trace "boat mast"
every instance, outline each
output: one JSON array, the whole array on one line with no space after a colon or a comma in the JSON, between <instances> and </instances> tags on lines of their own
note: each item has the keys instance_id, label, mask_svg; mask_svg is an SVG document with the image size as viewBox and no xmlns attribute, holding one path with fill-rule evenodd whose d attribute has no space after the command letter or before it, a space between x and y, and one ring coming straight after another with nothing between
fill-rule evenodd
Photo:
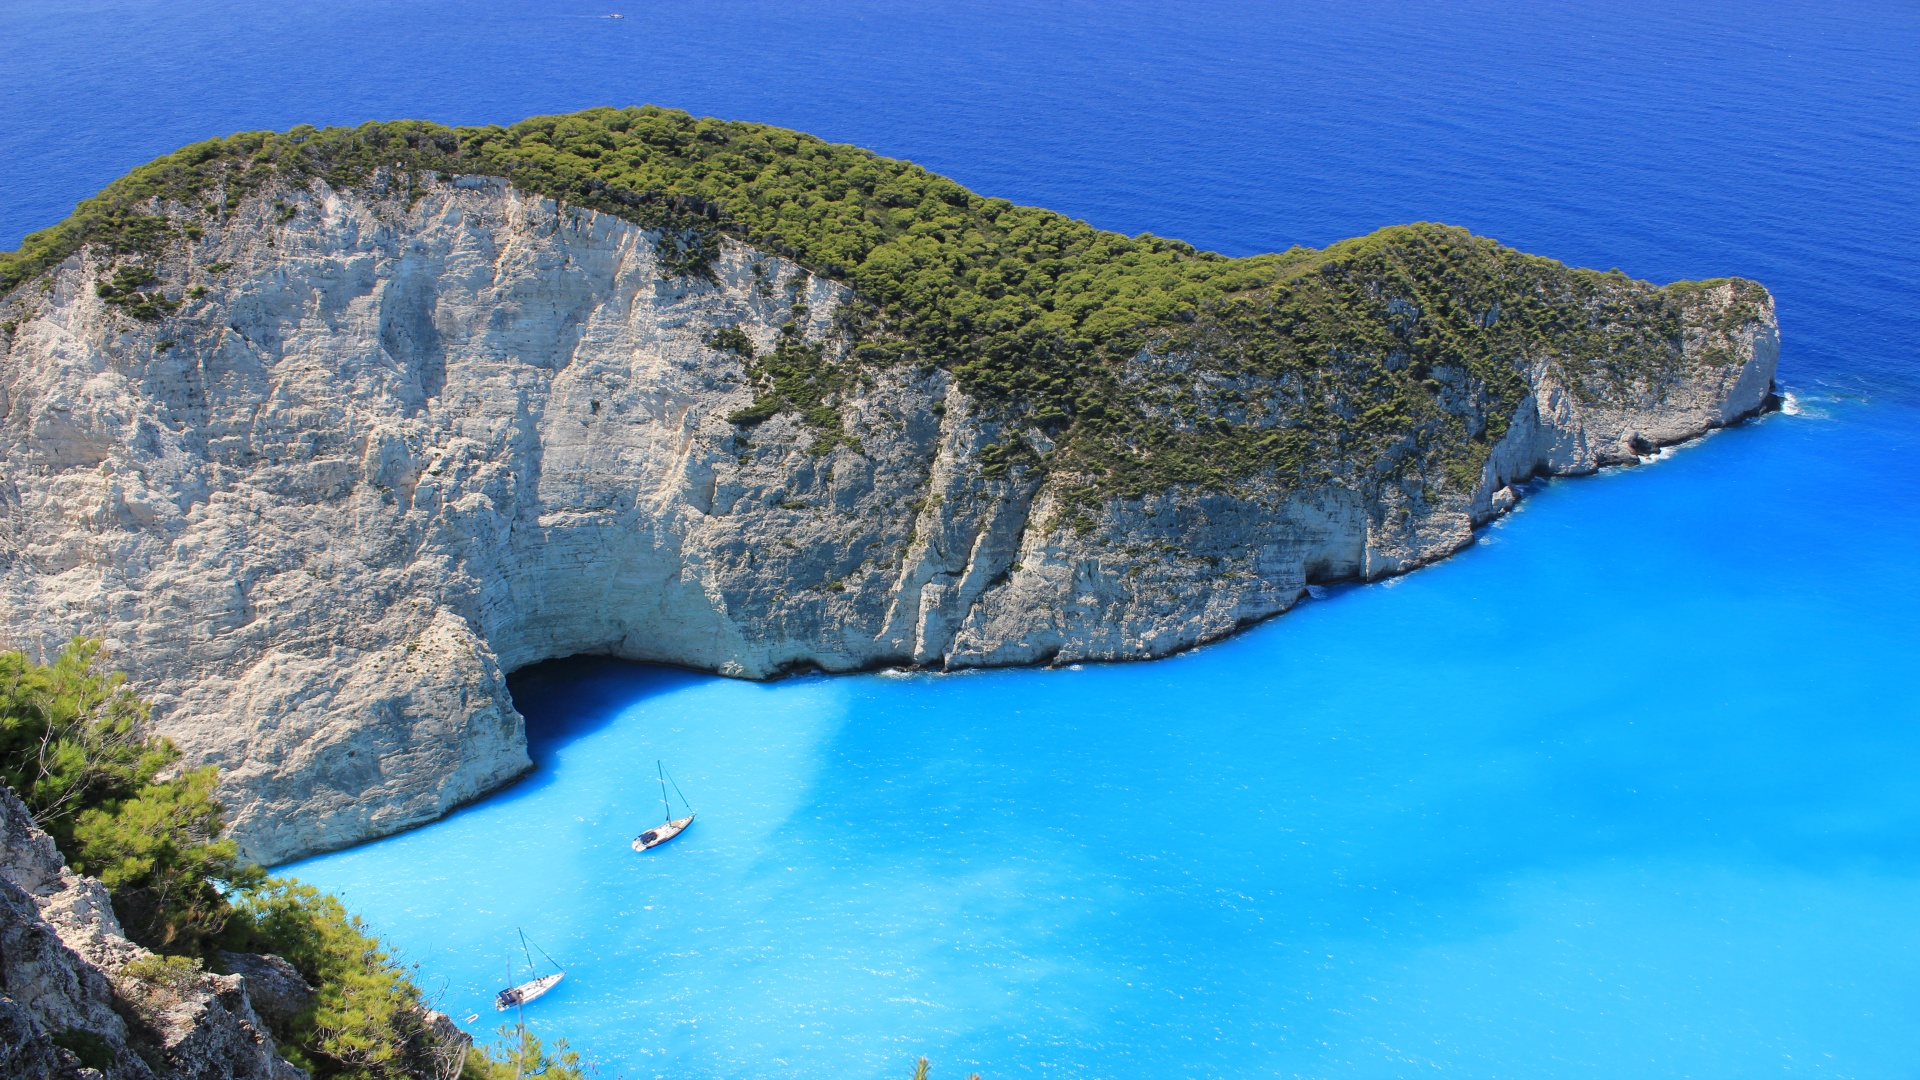
<instances>
[{"instance_id":1,"label":"boat mast","mask_svg":"<svg viewBox=\"0 0 1920 1080\"><path fill-rule=\"evenodd\" d=\"M683 792L678 788L677 781L670 777L666 779L672 786L675 793L682 799L683 805L691 815L692 811L691 804L686 800Z\"/></svg>"},{"instance_id":2,"label":"boat mast","mask_svg":"<svg viewBox=\"0 0 1920 1080\"><path fill-rule=\"evenodd\" d=\"M543 958L547 959L550 965L554 967L557 972L564 973L565 969L542 948L542 952ZM528 939L524 939L524 932L520 931L524 944L528 943ZM538 946L532 946L535 948L541 948Z\"/></svg>"},{"instance_id":3,"label":"boat mast","mask_svg":"<svg viewBox=\"0 0 1920 1080\"><path fill-rule=\"evenodd\" d=\"M517 1016L516 1033L520 1043L515 1049L515 1080L523 1080L525 1038L524 1003L516 989L516 1010ZM510 951L506 961L509 986L514 986L511 971Z\"/></svg>"},{"instance_id":4,"label":"boat mast","mask_svg":"<svg viewBox=\"0 0 1920 1080\"><path fill-rule=\"evenodd\" d=\"M663 765L658 759L656 763L662 793L663 807L665 814L665 821L670 823L672 819L670 805L667 798L667 791Z\"/></svg>"}]
</instances>

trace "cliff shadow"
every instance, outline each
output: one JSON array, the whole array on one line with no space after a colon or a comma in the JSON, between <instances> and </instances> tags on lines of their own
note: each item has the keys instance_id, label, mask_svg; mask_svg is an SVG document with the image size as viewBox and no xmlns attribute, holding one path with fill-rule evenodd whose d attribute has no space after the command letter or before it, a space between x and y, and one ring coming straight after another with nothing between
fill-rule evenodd
<instances>
[{"instance_id":1,"label":"cliff shadow","mask_svg":"<svg viewBox=\"0 0 1920 1080\"><path fill-rule=\"evenodd\" d=\"M508 674L507 685L515 706L525 719L528 748L536 776L550 763L555 752L579 738L603 729L628 707L651 697L722 677L664 665L641 663L603 656L576 656L531 664Z\"/></svg>"}]
</instances>

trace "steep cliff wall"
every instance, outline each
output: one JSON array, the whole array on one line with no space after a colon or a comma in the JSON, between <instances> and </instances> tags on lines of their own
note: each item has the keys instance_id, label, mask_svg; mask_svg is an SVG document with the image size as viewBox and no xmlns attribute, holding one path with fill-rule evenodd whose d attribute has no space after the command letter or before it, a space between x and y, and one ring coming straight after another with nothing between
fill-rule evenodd
<instances>
[{"instance_id":1,"label":"steep cliff wall","mask_svg":"<svg viewBox=\"0 0 1920 1080\"><path fill-rule=\"evenodd\" d=\"M1013 436L1044 454L1049 429L975 404L937 364L869 364L832 397L843 439L789 408L754 426L731 422L766 390L742 348L712 345L716 329L737 328L761 357L786 337L841 351L848 288L729 238L718 239L709 277L676 273L658 232L476 176L406 187L282 186L256 192L150 264L179 309L138 312L110 284L126 259L90 246L7 299L0 376L0 614L7 646L45 654L73 633L103 635L192 762L220 764L234 832L252 856L271 863L429 821L528 768L523 729L502 673L548 657L597 652L760 678L798 667L959 666L1162 656L1288 609L1312 580L1391 575L1454 552L1513 498L1508 483L1539 473L1585 473L1739 419L1768 400L1777 348L1770 297L1746 282L1705 287L1683 297L1684 329L1663 367L1599 375L1563 356L1514 357L1524 397L1509 416L1464 375L1437 368L1426 383L1472 431L1502 433L1455 482L1361 458L1283 476L1267 471L1128 496L999 453ZM1139 351L1138 377L1180 390L1179 423L1202 423L1229 381L1234 402L1289 393L1279 381L1209 371L1207 345L1172 339Z\"/></svg>"}]
</instances>

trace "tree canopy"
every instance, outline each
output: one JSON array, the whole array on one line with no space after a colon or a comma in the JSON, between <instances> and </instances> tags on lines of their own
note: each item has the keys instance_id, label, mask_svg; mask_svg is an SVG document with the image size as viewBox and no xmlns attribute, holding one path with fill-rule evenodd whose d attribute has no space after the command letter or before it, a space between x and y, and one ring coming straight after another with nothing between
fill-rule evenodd
<instances>
[{"instance_id":1,"label":"tree canopy","mask_svg":"<svg viewBox=\"0 0 1920 1080\"><path fill-rule=\"evenodd\" d=\"M1308 478L1338 467L1441 487L1474 474L1526 388L1520 372L1544 357L1570 366L1577 389L1597 393L1671 368L1679 354L1681 284L1664 289L1523 254L1457 228L1421 222L1328 247L1233 259L1148 233L1129 238L1049 211L978 195L917 165L786 129L647 106L532 118L512 125L452 128L416 120L238 134L193 145L137 169L0 259L0 289L10 289L89 243L125 255L153 257L276 184L383 185L410 198L435 179L459 173L506 177L515 187L656 228L665 273L706 276L723 233L853 286L863 300L843 321L833 348L796 339L747 363L760 397L732 418L745 428L787 410L816 432L815 453L859 442L842 428L836 404L865 366L907 362L945 367L993 417L1014 422L985 465L995 471L1045 464L1080 478L1082 495L1137 495L1180 482L1218 486L1252 474ZM173 302L135 270L101 283L101 296L139 318L170 318ZM1218 382L1261 376L1271 409L1218 393ZM1144 350L1193 355L1196 363L1174 374L1135 363Z\"/></svg>"},{"instance_id":2,"label":"tree canopy","mask_svg":"<svg viewBox=\"0 0 1920 1080\"><path fill-rule=\"evenodd\" d=\"M100 878L129 937L159 954L132 962L123 974L150 983L183 987L199 980L205 961L223 949L272 952L287 958L315 989L313 1003L276 1034L281 1052L317 1079L396 1080L457 1074L469 1080L495 1080L520 1073L549 1080L582 1080L578 1057L561 1044L551 1053L528 1034L454 1057L426 1028L423 996L407 967L333 897L289 879L268 879L223 837L215 767L178 771L179 750L147 729L149 706L126 687L124 674L103 670L101 641L82 638L67 644L49 664L36 664L20 652L0 652L0 779L14 789L75 870ZM69 1048L92 1054L97 1048L84 1040Z\"/></svg>"}]
</instances>

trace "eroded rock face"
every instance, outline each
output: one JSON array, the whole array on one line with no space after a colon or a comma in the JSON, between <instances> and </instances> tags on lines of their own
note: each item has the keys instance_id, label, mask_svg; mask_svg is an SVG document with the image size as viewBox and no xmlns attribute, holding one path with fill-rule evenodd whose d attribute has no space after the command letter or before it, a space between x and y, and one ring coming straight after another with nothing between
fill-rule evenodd
<instances>
[{"instance_id":1,"label":"eroded rock face","mask_svg":"<svg viewBox=\"0 0 1920 1080\"><path fill-rule=\"evenodd\" d=\"M242 977L199 972L166 981L145 977L136 963L153 955L124 938L101 882L74 874L10 789L0 784L0 945L0 1063L7 1078L78 1080L92 1074L111 1080L290 1080L305 1075L279 1057L269 1032L250 1004Z\"/></svg>"},{"instance_id":2,"label":"eroded rock face","mask_svg":"<svg viewBox=\"0 0 1920 1080\"><path fill-rule=\"evenodd\" d=\"M218 967L243 979L249 1000L257 1014L275 1031L287 1031L300 1013L311 1005L315 993L291 962L281 957L269 954L221 951L214 957Z\"/></svg>"},{"instance_id":3,"label":"eroded rock face","mask_svg":"<svg viewBox=\"0 0 1920 1080\"><path fill-rule=\"evenodd\" d=\"M44 656L74 633L104 636L192 762L220 764L234 833L254 858L273 863L429 821L530 767L502 672L545 658L595 652L761 678L800 666L842 671L894 664L953 666L1156 657L1226 634L1295 604L1309 581L1394 574L1455 551L1512 497L1508 484L1532 474L1589 472L1749 415L1768 399L1777 347L1770 307L1718 339L1714 362L1696 340L1675 372L1594 404L1565 388L1545 361L1475 488L1435 494L1331 484L1305 491L1248 481L1231 493L1178 491L1068 514L1060 492L1028 471L987 479L975 457L997 434L940 370L881 369L839 409L858 446L811 454L816 436L789 413L744 434L725 419L754 399L739 357L703 344L717 327L738 327L764 350L802 300L810 338L828 340L846 288L728 240L710 281L662 277L652 234L626 222L514 192L498 181L462 177L410 202L361 192L283 191L258 196L161 271L174 290L202 281L208 292L159 324L134 321L93 294L105 255L85 252L7 302L18 323L0 365L0 609L6 645ZM1695 302L1701 329L1732 300L1707 289Z\"/></svg>"}]
</instances>

